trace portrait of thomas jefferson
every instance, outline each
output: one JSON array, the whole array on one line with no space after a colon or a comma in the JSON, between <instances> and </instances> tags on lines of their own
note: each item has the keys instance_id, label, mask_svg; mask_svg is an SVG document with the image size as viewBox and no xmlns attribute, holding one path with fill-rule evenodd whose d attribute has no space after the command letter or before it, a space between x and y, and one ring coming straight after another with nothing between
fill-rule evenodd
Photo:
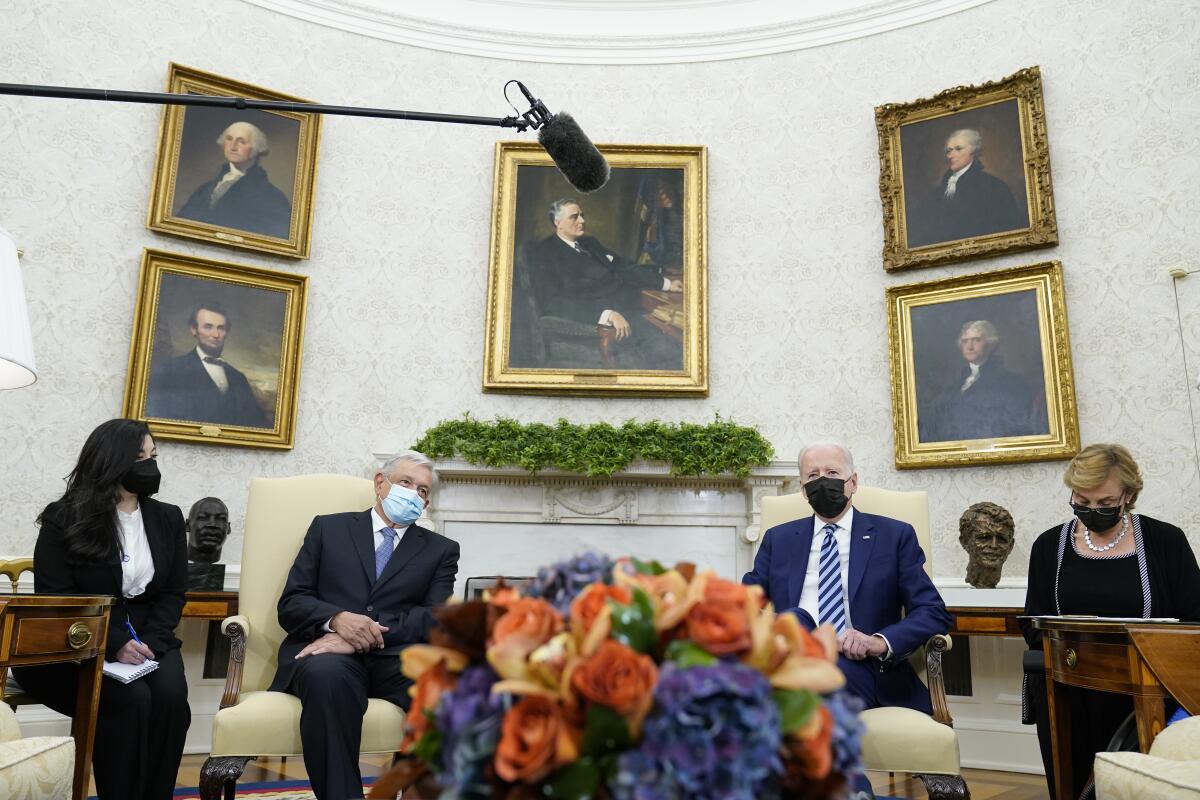
<instances>
[{"instance_id":1,"label":"portrait of thomas jefferson","mask_svg":"<svg viewBox=\"0 0 1200 800\"><path fill-rule=\"evenodd\" d=\"M290 236L297 141L299 126L294 120L259 111L232 112L225 109L189 108L185 117L179 163L172 206L176 217L221 227L284 239Z\"/></svg>"},{"instance_id":2,"label":"portrait of thomas jefferson","mask_svg":"<svg viewBox=\"0 0 1200 800\"><path fill-rule=\"evenodd\" d=\"M1029 216L1024 183L1022 147L1015 100L903 126L901 133L908 248L915 248L1028 228Z\"/></svg>"},{"instance_id":3,"label":"portrait of thomas jefferson","mask_svg":"<svg viewBox=\"0 0 1200 800\"><path fill-rule=\"evenodd\" d=\"M996 297L955 301L916 308L913 312L913 348L916 377L918 434L921 443L1043 435L1050 430L1043 385L1044 369L1032 292L1017 292ZM980 311L991 312L991 318L973 316Z\"/></svg>"}]
</instances>

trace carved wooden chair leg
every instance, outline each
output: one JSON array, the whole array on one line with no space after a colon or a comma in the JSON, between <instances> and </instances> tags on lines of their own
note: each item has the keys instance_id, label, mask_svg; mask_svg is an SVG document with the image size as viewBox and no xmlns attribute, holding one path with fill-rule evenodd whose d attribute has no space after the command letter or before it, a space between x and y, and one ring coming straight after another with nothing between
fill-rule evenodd
<instances>
[{"instance_id":1,"label":"carved wooden chair leg","mask_svg":"<svg viewBox=\"0 0 1200 800\"><path fill-rule=\"evenodd\" d=\"M248 762L256 758L252 756L225 756L221 757L209 757L202 766L199 781L199 800L234 800L237 780L242 774Z\"/></svg>"},{"instance_id":2,"label":"carved wooden chair leg","mask_svg":"<svg viewBox=\"0 0 1200 800\"><path fill-rule=\"evenodd\" d=\"M932 774L917 774L918 778L922 781L931 800L969 800L970 796L968 787L964 779L958 775Z\"/></svg>"}]
</instances>

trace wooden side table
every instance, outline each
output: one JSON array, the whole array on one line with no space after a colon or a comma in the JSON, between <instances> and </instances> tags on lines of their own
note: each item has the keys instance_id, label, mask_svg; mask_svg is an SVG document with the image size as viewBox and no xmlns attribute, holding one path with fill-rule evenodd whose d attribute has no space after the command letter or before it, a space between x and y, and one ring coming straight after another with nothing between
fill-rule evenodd
<instances>
[{"instance_id":1,"label":"wooden side table","mask_svg":"<svg viewBox=\"0 0 1200 800\"><path fill-rule=\"evenodd\" d=\"M182 612L182 617L215 620L219 621L236 614L238 610L238 596L237 592L219 591L187 591L185 599L185 605Z\"/></svg>"},{"instance_id":2,"label":"wooden side table","mask_svg":"<svg viewBox=\"0 0 1200 800\"><path fill-rule=\"evenodd\" d=\"M78 661L81 665L77 687L76 712L72 722L72 734L76 745L73 800L86 800L88 792L103 661L112 598L107 596L65 596L0 594L0 668Z\"/></svg>"}]
</instances>

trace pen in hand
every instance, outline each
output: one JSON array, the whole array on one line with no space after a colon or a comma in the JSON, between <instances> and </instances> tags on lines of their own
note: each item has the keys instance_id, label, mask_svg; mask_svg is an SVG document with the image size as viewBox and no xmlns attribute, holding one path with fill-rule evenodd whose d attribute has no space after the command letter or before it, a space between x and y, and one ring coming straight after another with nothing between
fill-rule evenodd
<instances>
[{"instance_id":1,"label":"pen in hand","mask_svg":"<svg viewBox=\"0 0 1200 800\"><path fill-rule=\"evenodd\" d=\"M130 635L131 639L122 649L122 653L118 655L118 660L128 663L140 664L149 659L154 659L154 652L140 639L128 618L124 622L126 629ZM121 658L124 654L128 658ZM126 660L129 659L141 659L139 660Z\"/></svg>"}]
</instances>

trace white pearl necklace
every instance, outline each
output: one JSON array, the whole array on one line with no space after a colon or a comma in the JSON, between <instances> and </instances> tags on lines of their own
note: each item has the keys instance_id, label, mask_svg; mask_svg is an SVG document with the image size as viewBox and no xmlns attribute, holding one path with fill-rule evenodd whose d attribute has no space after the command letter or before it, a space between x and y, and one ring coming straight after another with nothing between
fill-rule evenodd
<instances>
[{"instance_id":1,"label":"white pearl necklace","mask_svg":"<svg viewBox=\"0 0 1200 800\"><path fill-rule=\"evenodd\" d=\"M1121 541L1126 534L1128 529L1128 515L1123 513L1121 530L1114 540L1101 548L1093 544L1088 529L1084 526L1084 538L1086 546L1091 550L1098 553L1102 553L1112 549Z\"/></svg>"}]
</instances>

